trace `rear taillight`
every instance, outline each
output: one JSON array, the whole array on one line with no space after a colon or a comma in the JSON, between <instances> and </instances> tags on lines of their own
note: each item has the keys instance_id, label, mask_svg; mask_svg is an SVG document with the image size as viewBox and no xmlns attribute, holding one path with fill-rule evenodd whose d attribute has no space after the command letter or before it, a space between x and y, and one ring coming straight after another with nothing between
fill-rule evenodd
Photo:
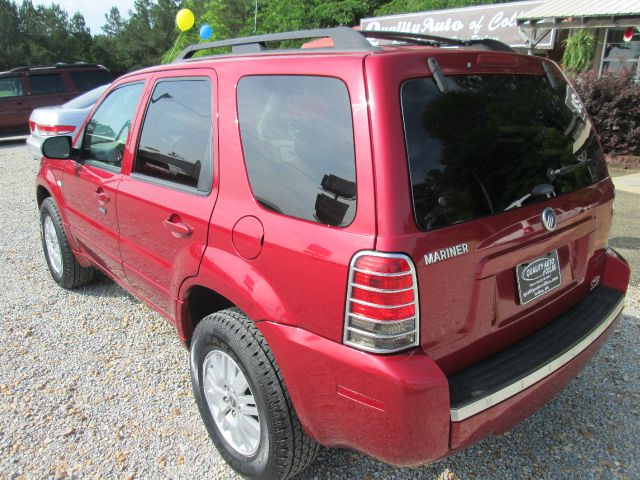
<instances>
[{"instance_id":1,"label":"rear taillight","mask_svg":"<svg viewBox=\"0 0 640 480\"><path fill-rule=\"evenodd\" d=\"M415 268L411 259L406 255L365 251L355 255L351 261L346 305L343 343L361 350L378 353L392 353L419 345L419 311L418 292Z\"/></svg>"},{"instance_id":2,"label":"rear taillight","mask_svg":"<svg viewBox=\"0 0 640 480\"><path fill-rule=\"evenodd\" d=\"M46 125L36 124L38 132L41 136L47 136L62 135L71 133L75 130L75 126L55 125Z\"/></svg>"},{"instance_id":3,"label":"rear taillight","mask_svg":"<svg viewBox=\"0 0 640 480\"><path fill-rule=\"evenodd\" d=\"M32 133L34 132L36 127L36 123L34 121L30 120L29 119L29 124L30 130Z\"/></svg>"}]
</instances>

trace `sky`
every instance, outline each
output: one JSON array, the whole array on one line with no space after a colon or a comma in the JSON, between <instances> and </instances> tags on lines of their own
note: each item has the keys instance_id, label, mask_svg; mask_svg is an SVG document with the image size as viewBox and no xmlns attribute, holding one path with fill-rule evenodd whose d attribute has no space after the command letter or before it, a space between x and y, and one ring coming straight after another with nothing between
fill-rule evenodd
<instances>
[{"instance_id":1,"label":"sky","mask_svg":"<svg viewBox=\"0 0 640 480\"><path fill-rule=\"evenodd\" d=\"M48 5L55 3L67 11L70 18L77 10L83 15L92 35L103 33L101 28L105 22L105 14L114 6L118 7L123 18L127 18L129 9L133 9L134 0L109 0L105 1L101 0L33 0L34 4Z\"/></svg>"}]
</instances>

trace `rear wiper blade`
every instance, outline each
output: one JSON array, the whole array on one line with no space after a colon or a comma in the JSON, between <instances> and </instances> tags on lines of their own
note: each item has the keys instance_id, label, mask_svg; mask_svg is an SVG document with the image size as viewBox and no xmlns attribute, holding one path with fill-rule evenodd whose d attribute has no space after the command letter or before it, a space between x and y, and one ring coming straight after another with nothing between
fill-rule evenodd
<instances>
[{"instance_id":1,"label":"rear wiper blade","mask_svg":"<svg viewBox=\"0 0 640 480\"><path fill-rule=\"evenodd\" d=\"M555 168L557 169L549 168L547 171L547 176L551 182L557 178L557 177L562 176L590 163L588 160L579 160L578 162L563 167Z\"/></svg>"},{"instance_id":2,"label":"rear wiper blade","mask_svg":"<svg viewBox=\"0 0 640 480\"><path fill-rule=\"evenodd\" d=\"M514 208L518 208L522 206L525 201L532 197L545 196L547 199L555 195L554 187L551 184L544 183L534 186L530 193L525 194L524 196L508 205L503 211L507 211Z\"/></svg>"}]
</instances>

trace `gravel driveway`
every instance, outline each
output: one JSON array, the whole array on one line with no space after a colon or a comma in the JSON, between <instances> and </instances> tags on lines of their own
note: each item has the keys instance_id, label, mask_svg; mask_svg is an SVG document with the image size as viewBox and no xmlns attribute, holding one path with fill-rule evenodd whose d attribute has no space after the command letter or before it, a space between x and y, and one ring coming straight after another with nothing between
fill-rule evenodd
<instances>
[{"instance_id":1,"label":"gravel driveway","mask_svg":"<svg viewBox=\"0 0 640 480\"><path fill-rule=\"evenodd\" d=\"M188 371L188 356L171 327L162 318L107 279L73 292L61 290L50 278L41 251L33 185L37 167L22 144L0 146L0 374L0 478L161 478L182 479L236 478L209 441L192 397ZM640 290L635 286L630 292L624 319L606 346L581 375L547 406L503 437L491 438L451 457L418 469L395 469L356 453L342 450L324 450L303 479L393 478L398 479L538 478L559 479L619 478L640 479L640 368L637 361L640 343ZM612 237L637 237L638 231L624 231L624 223L617 219ZM618 199L617 211L626 210L618 202L640 202L639 195L626 195Z\"/></svg>"}]
</instances>

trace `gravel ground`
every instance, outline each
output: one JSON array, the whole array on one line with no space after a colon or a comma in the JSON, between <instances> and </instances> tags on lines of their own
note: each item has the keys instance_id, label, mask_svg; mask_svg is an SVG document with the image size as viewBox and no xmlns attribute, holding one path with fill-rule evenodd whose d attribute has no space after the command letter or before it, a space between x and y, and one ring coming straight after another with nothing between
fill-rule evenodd
<instances>
[{"instance_id":1,"label":"gravel ground","mask_svg":"<svg viewBox=\"0 0 640 480\"><path fill-rule=\"evenodd\" d=\"M170 326L161 317L106 279L72 292L61 290L50 278L40 248L33 182L37 167L22 145L0 145L0 306L0 478L236 478L209 441L192 397L188 371L188 356ZM640 478L640 369L637 362L640 343L640 290L634 287L630 292L624 320L598 356L554 401L504 436L493 437L447 459L416 469L395 469L359 454L343 450L324 450L303 479L388 478L398 479L537 478L553 479ZM624 230L625 222L616 221L613 235L621 238L638 236ZM622 196L616 210L621 211L620 201L638 202L640 196Z\"/></svg>"}]
</instances>

